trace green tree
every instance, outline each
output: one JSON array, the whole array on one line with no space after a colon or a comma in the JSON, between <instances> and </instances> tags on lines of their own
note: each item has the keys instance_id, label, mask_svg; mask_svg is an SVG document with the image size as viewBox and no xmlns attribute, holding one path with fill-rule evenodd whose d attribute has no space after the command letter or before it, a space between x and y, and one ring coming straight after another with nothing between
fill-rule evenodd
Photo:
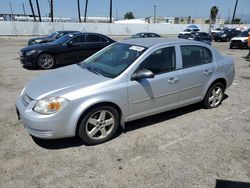
<instances>
[{"instance_id":1,"label":"green tree","mask_svg":"<svg viewBox=\"0 0 250 188\"><path fill-rule=\"evenodd\" d=\"M124 15L124 19L134 19L135 18L132 12L128 12Z\"/></svg>"},{"instance_id":2,"label":"green tree","mask_svg":"<svg viewBox=\"0 0 250 188\"><path fill-rule=\"evenodd\" d=\"M241 19L239 18L235 18L232 23L233 24L240 24L241 23Z\"/></svg>"}]
</instances>

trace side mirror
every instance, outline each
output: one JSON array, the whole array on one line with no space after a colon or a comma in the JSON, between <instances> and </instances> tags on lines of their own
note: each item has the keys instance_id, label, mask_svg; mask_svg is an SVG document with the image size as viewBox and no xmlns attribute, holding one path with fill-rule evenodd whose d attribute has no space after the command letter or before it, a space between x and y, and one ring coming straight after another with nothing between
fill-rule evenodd
<instances>
[{"instance_id":1,"label":"side mirror","mask_svg":"<svg viewBox=\"0 0 250 188\"><path fill-rule=\"evenodd\" d=\"M145 78L154 78L154 73L151 71L147 69L143 69L133 74L131 78L133 80L139 80Z\"/></svg>"}]
</instances>

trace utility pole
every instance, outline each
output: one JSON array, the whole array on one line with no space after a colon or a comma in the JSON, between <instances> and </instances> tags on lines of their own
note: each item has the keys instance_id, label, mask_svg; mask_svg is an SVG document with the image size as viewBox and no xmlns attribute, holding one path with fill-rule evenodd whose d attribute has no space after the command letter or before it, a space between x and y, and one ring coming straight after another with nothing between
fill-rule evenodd
<instances>
[{"instance_id":1,"label":"utility pole","mask_svg":"<svg viewBox=\"0 0 250 188\"><path fill-rule=\"evenodd\" d=\"M37 10L38 10L39 22L42 22L41 17L39 4L38 0L36 0Z\"/></svg>"},{"instance_id":2,"label":"utility pole","mask_svg":"<svg viewBox=\"0 0 250 188\"><path fill-rule=\"evenodd\" d=\"M11 20L14 21L14 17L11 3L9 0L9 4L11 12Z\"/></svg>"},{"instance_id":3,"label":"utility pole","mask_svg":"<svg viewBox=\"0 0 250 188\"><path fill-rule=\"evenodd\" d=\"M154 5L154 25L156 22L156 5Z\"/></svg>"},{"instance_id":4,"label":"utility pole","mask_svg":"<svg viewBox=\"0 0 250 188\"><path fill-rule=\"evenodd\" d=\"M32 2L33 1L29 0L30 5L33 17L34 21L35 23L36 21L36 19L33 7Z\"/></svg>"},{"instance_id":5,"label":"utility pole","mask_svg":"<svg viewBox=\"0 0 250 188\"><path fill-rule=\"evenodd\" d=\"M112 0L110 0L110 18L109 22L112 23Z\"/></svg>"},{"instance_id":6,"label":"utility pole","mask_svg":"<svg viewBox=\"0 0 250 188\"><path fill-rule=\"evenodd\" d=\"M80 7L80 0L77 0L78 12L78 16L79 22L81 22L81 18Z\"/></svg>"},{"instance_id":7,"label":"utility pole","mask_svg":"<svg viewBox=\"0 0 250 188\"><path fill-rule=\"evenodd\" d=\"M22 5L24 16L26 16L24 4L23 2Z\"/></svg>"},{"instance_id":8,"label":"utility pole","mask_svg":"<svg viewBox=\"0 0 250 188\"><path fill-rule=\"evenodd\" d=\"M232 19L231 24L235 23L234 22L236 10L237 8L238 0L236 0L236 1L235 5Z\"/></svg>"},{"instance_id":9,"label":"utility pole","mask_svg":"<svg viewBox=\"0 0 250 188\"><path fill-rule=\"evenodd\" d=\"M88 4L88 0L86 0L85 7L84 21L85 24L86 22L87 10Z\"/></svg>"},{"instance_id":10,"label":"utility pole","mask_svg":"<svg viewBox=\"0 0 250 188\"><path fill-rule=\"evenodd\" d=\"M50 14L51 18L51 22L55 21L54 20L53 15L53 0L50 0L50 5L51 11L50 12L51 16Z\"/></svg>"}]
</instances>

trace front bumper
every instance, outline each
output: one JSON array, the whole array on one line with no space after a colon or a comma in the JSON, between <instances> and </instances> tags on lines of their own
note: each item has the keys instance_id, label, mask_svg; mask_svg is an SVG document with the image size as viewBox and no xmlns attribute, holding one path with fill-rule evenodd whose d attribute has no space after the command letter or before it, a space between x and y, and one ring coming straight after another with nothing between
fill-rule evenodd
<instances>
[{"instance_id":1,"label":"front bumper","mask_svg":"<svg viewBox=\"0 0 250 188\"><path fill-rule=\"evenodd\" d=\"M26 52L21 51L19 52L20 58L20 63L24 65L25 66L37 66L37 61L36 63L37 59L37 53L31 54L30 56L26 56L25 53Z\"/></svg>"},{"instance_id":2,"label":"front bumper","mask_svg":"<svg viewBox=\"0 0 250 188\"><path fill-rule=\"evenodd\" d=\"M24 127L28 133L38 138L51 139L69 137L75 136L75 122L72 122L71 117L69 114L70 110L72 113L73 109L69 105L68 110L63 109L63 110L58 113L50 115L45 115L39 114L33 111L33 107L34 107L37 101L32 99L28 97L28 101L27 99L24 99L28 96L24 93L18 97L17 104L16 102L17 113L24 126Z\"/></svg>"},{"instance_id":3,"label":"front bumper","mask_svg":"<svg viewBox=\"0 0 250 188\"><path fill-rule=\"evenodd\" d=\"M226 41L228 37L228 36L223 37L221 36L214 36L214 38L212 38L216 41Z\"/></svg>"},{"instance_id":4,"label":"front bumper","mask_svg":"<svg viewBox=\"0 0 250 188\"><path fill-rule=\"evenodd\" d=\"M231 40L230 44L230 48L248 48L247 42L244 42L240 40Z\"/></svg>"}]
</instances>

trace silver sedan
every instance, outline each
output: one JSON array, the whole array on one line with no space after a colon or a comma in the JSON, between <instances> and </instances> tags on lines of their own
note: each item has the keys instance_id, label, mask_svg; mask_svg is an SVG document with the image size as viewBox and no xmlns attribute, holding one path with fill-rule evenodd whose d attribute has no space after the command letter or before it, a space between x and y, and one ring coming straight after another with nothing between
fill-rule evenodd
<instances>
[{"instance_id":1,"label":"silver sedan","mask_svg":"<svg viewBox=\"0 0 250 188\"><path fill-rule=\"evenodd\" d=\"M48 139L68 137L78 135L85 143L90 145L102 143L112 138L120 125L124 128L126 122L130 121L195 103L202 102L205 108L214 108L220 105L223 99L225 90L232 84L235 72L234 67L234 60L221 54L215 49L208 45L198 42L186 40L170 40L164 39L152 38L150 39L130 39L115 43L98 52L83 62L73 65L53 70L37 77L30 82L22 91L16 103L17 108L17 112L25 128L30 134L36 137Z\"/></svg>"}]
</instances>

